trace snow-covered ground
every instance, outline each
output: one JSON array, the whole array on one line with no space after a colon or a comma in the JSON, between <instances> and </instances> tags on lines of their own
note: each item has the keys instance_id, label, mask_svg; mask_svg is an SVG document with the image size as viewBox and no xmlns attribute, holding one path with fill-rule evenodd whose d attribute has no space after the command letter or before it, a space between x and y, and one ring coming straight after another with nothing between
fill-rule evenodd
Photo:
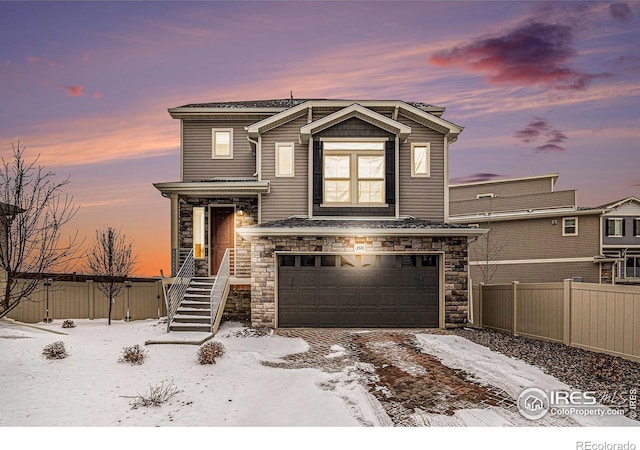
<instances>
[{"instance_id":1,"label":"snow-covered ground","mask_svg":"<svg viewBox=\"0 0 640 450\"><path fill-rule=\"evenodd\" d=\"M213 365L199 365L196 358L197 345L148 345L146 362L138 366L118 362L124 348L164 335L165 325L156 320L130 322L115 321L108 327L105 320L76 320L77 328L61 329L61 321L29 327L0 319L0 427L50 426L201 427L241 426L246 427L336 427L389 426L390 421L377 401L359 382L356 368L333 374L314 369L286 369L263 366L260 361L279 361L284 355L307 351L306 341L273 335L257 337L241 337L241 324L224 323L215 339L225 344L226 354ZM517 396L523 387L562 388L563 384L534 367L492 351L460 337L422 334L417 338L425 350L451 367L464 370L473 376ZM459 410L454 417L423 416L420 420L426 425L472 426L477 425L520 426L526 420L494 410ZM180 392L162 406L132 409L132 398L163 382L172 383ZM45 345L59 340L64 341L69 357L59 360L48 360L41 354ZM634 421L619 417L606 419L579 419L570 425L637 425ZM346 349L335 344L327 354L327 358L340 358ZM383 442L378 435L375 442ZM566 425L561 422L548 425ZM239 443L245 437L238 435Z\"/></svg>"}]
</instances>

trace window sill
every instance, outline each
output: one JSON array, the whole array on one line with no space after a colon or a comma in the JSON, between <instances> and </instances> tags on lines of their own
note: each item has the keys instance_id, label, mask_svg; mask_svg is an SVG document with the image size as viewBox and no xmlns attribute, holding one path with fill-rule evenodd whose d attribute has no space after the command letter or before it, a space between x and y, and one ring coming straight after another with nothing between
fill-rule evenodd
<instances>
[{"instance_id":1,"label":"window sill","mask_svg":"<svg viewBox=\"0 0 640 450\"><path fill-rule=\"evenodd\" d=\"M365 203L360 204L356 203L352 204L342 203L338 203L330 204L324 203L319 205L322 208L333 208L337 207L356 208L385 208L390 206L386 203L372 204L363 204Z\"/></svg>"}]
</instances>

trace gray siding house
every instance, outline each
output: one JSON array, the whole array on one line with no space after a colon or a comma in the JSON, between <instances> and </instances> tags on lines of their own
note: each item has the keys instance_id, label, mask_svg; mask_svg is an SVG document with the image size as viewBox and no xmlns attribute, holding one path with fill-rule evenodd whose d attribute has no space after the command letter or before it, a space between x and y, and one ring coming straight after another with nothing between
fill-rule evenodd
<instances>
[{"instance_id":1,"label":"gray siding house","mask_svg":"<svg viewBox=\"0 0 640 450\"><path fill-rule=\"evenodd\" d=\"M485 236L480 236L470 245L469 254L472 283L553 282L571 278L597 283L613 282L612 266L617 260L604 256L601 245L601 216L609 211L607 206L595 208L581 208L577 206L575 190L555 191L555 185L558 174L461 184L450 186L450 223L484 227L490 230Z\"/></svg>"},{"instance_id":2,"label":"gray siding house","mask_svg":"<svg viewBox=\"0 0 640 450\"><path fill-rule=\"evenodd\" d=\"M608 210L602 217L601 235L602 245L602 254L614 261L614 278L617 283L640 284L640 200L636 197L630 197L602 206Z\"/></svg>"},{"instance_id":3,"label":"gray siding house","mask_svg":"<svg viewBox=\"0 0 640 450\"><path fill-rule=\"evenodd\" d=\"M180 121L181 145L180 179L153 184L171 203L172 272L175 276L187 252L194 256L197 277L215 277L229 257L230 285L224 312L229 316L249 316L253 326L284 327L441 327L461 325L467 322L468 299L467 240L487 231L449 222L448 149L464 129L442 118L444 108L416 102L376 100L285 100L191 104L169 109L170 116Z\"/></svg>"}]
</instances>

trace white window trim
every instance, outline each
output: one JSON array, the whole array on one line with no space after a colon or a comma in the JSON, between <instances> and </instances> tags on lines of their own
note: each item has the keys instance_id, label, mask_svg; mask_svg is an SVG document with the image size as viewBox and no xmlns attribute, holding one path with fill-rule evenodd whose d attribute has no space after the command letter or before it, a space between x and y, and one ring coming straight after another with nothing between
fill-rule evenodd
<instances>
[{"instance_id":1,"label":"white window trim","mask_svg":"<svg viewBox=\"0 0 640 450\"><path fill-rule=\"evenodd\" d=\"M623 232L624 222L624 218L607 218L607 226L608 232L605 237L614 238L622 238L624 237ZM620 234L610 234L612 230L611 223L617 223L615 222L619 222L621 223L620 230ZM613 227L613 233L615 233L615 224Z\"/></svg>"},{"instance_id":2,"label":"white window trim","mask_svg":"<svg viewBox=\"0 0 640 450\"><path fill-rule=\"evenodd\" d=\"M233 128L212 128L212 134L211 132L212 140L212 150L211 148L212 159L233 159ZM216 148L216 144L215 140L216 132L229 132L230 138L229 144L230 148L229 149L229 155L216 155L215 150Z\"/></svg>"},{"instance_id":3,"label":"white window trim","mask_svg":"<svg viewBox=\"0 0 640 450\"><path fill-rule=\"evenodd\" d=\"M562 236L578 236L578 217L567 217L562 219ZM575 232L573 233L566 233L566 221L568 220L575 220Z\"/></svg>"},{"instance_id":4,"label":"white window trim","mask_svg":"<svg viewBox=\"0 0 640 450\"><path fill-rule=\"evenodd\" d=\"M283 142L281 143L275 143L275 177L295 177L295 144L292 142ZM283 174L280 170L279 163L280 159L279 156L279 152L281 148L285 148L290 146L291 150L291 157L292 173L288 174Z\"/></svg>"},{"instance_id":5,"label":"white window trim","mask_svg":"<svg viewBox=\"0 0 640 450\"><path fill-rule=\"evenodd\" d=\"M323 167L325 156L342 155L350 157L350 175L349 179L350 187L350 202L324 202L319 206L324 207L388 207L388 204L384 202L378 203L374 203L358 202L358 181L365 181L369 180L382 181L383 185L382 192L384 197L386 190L386 165L384 149L382 150L327 150L323 152ZM358 164L357 160L358 156L378 156L382 157L383 167L383 175L382 179L358 178ZM323 199L326 198L325 185L327 178L323 169L322 187L323 189ZM339 178L328 178L330 180Z\"/></svg>"},{"instance_id":6,"label":"white window trim","mask_svg":"<svg viewBox=\"0 0 640 450\"><path fill-rule=\"evenodd\" d=\"M420 177L425 178L430 177L431 162L430 153L430 142L424 143L411 143L411 177ZM415 147L426 147L426 174L419 174L415 173Z\"/></svg>"}]
</instances>

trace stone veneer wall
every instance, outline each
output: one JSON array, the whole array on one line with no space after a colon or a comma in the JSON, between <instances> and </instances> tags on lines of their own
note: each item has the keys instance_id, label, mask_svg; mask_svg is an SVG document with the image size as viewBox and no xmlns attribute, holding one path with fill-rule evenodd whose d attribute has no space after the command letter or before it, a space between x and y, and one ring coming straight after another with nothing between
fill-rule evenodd
<instances>
[{"instance_id":1,"label":"stone veneer wall","mask_svg":"<svg viewBox=\"0 0 640 450\"><path fill-rule=\"evenodd\" d=\"M201 198L188 197L180 199L187 203L179 202L179 247L190 249L193 245L193 207L205 207L205 229L209 231L209 210L208 206L223 205L235 205L237 211L242 207L244 214L240 214L236 212L236 219L235 223L236 229L242 227L256 224L258 215L257 198L234 197L224 198ZM196 260L196 276L209 276L208 260L209 250L209 232L205 232L205 259ZM239 253L243 252L250 253L250 242L236 234L236 251Z\"/></svg>"},{"instance_id":2,"label":"stone veneer wall","mask_svg":"<svg viewBox=\"0 0 640 450\"><path fill-rule=\"evenodd\" d=\"M467 323L468 300L467 237L399 237L395 236L359 237L336 237L280 236L266 237L252 237L251 245L252 265L251 303L251 321L253 327L275 327L276 304L275 306L276 274L274 252L279 251L310 252L353 252L355 244L365 244L368 252L377 253L392 252L396 253L401 252L444 251L444 302L445 326L459 326Z\"/></svg>"},{"instance_id":3,"label":"stone veneer wall","mask_svg":"<svg viewBox=\"0 0 640 450\"><path fill-rule=\"evenodd\" d=\"M251 313L251 289L250 285L231 285L223 314L224 319L237 320L245 320L249 318Z\"/></svg>"}]
</instances>

